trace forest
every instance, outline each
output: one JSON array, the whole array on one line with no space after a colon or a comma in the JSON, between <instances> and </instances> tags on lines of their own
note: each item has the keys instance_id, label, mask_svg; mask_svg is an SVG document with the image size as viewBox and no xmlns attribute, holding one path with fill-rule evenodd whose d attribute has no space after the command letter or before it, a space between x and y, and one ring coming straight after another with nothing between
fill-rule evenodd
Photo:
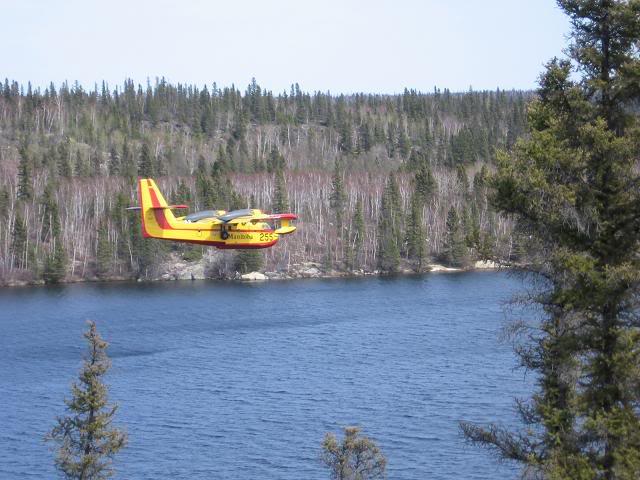
<instances>
[{"instance_id":1,"label":"forest","mask_svg":"<svg viewBox=\"0 0 640 480\"><path fill-rule=\"evenodd\" d=\"M456 93L436 88L429 94L407 89L398 95L306 93L295 83L288 92L274 94L252 80L243 92L235 87L174 85L161 78L142 86L128 80L113 88L105 83L88 91L77 83L37 88L6 79L0 89L0 283L72 281L86 279L156 278L168 261L202 261L204 249L142 238L138 216L125 208L136 205L135 179L152 176L170 201L189 204L191 211L208 208L225 209L250 207L275 212L291 211L299 214L298 231L267 251L221 253L209 259L208 276L228 277L237 271L287 271L294 265L312 261L328 271L369 272L425 271L432 262L464 268L483 258L517 263L525 253L527 237L509 217L495 213L488 198L488 179L498 151L511 148L526 131L527 104L535 94L521 91L472 91Z\"/></svg>"}]
</instances>

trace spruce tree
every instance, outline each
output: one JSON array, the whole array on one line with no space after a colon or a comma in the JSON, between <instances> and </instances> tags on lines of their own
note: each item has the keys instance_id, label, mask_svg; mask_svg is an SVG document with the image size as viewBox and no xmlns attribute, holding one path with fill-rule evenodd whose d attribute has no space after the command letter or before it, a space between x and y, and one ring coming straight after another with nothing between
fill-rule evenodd
<instances>
[{"instance_id":1,"label":"spruce tree","mask_svg":"<svg viewBox=\"0 0 640 480\"><path fill-rule=\"evenodd\" d=\"M466 423L461 426L469 439L494 450L503 458L519 461L530 474L552 479L640 479L640 364L637 297L640 280L640 259L637 254L640 243L640 179L637 168L640 134L637 107L640 96L640 59L637 52L640 39L640 2L633 0L559 0L559 5L572 20L572 42L568 50L570 60L552 60L540 78L538 97L529 107L530 138L517 142L512 153L502 153L498 160L498 171L494 179L496 207L522 220L545 254L530 268L541 273L549 286L535 297L545 314L538 324L531 327L518 350L523 366L536 373L537 390L530 401L518 404L525 427L518 432L496 425L485 427Z\"/></svg>"},{"instance_id":2,"label":"spruce tree","mask_svg":"<svg viewBox=\"0 0 640 480\"><path fill-rule=\"evenodd\" d=\"M113 249L109 241L107 225L105 221L102 221L98 230L96 250L96 272L99 277L107 276L111 271L113 260Z\"/></svg>"},{"instance_id":3,"label":"spruce tree","mask_svg":"<svg viewBox=\"0 0 640 480\"><path fill-rule=\"evenodd\" d=\"M68 136L59 143L57 148L58 170L58 174L62 177L72 177L71 157L70 159L71 152L70 151L71 141Z\"/></svg>"},{"instance_id":4,"label":"spruce tree","mask_svg":"<svg viewBox=\"0 0 640 480\"><path fill-rule=\"evenodd\" d=\"M46 185L40 200L43 210L43 216L42 233L41 237L43 241L50 241L58 237L61 232L61 226L59 216L58 205L54 193L56 186L53 182L49 181Z\"/></svg>"},{"instance_id":5,"label":"spruce tree","mask_svg":"<svg viewBox=\"0 0 640 480\"><path fill-rule=\"evenodd\" d=\"M108 167L110 176L116 176L121 174L122 170L121 159L116 149L115 145L112 145L109 152L109 160Z\"/></svg>"},{"instance_id":6,"label":"spruce tree","mask_svg":"<svg viewBox=\"0 0 640 480\"><path fill-rule=\"evenodd\" d=\"M399 227L399 218L400 214L398 204L398 189L395 177L391 175L386 185L382 196L379 221L378 222L378 268L383 271L393 273L397 272L400 265L400 259L399 238L401 234L401 230Z\"/></svg>"},{"instance_id":7,"label":"spruce tree","mask_svg":"<svg viewBox=\"0 0 640 480\"><path fill-rule=\"evenodd\" d=\"M356 203L354 214L353 214L351 230L352 240L350 251L350 257L349 266L352 270L357 267L363 268L362 259L365 231L365 227L362 203L361 199L358 199Z\"/></svg>"},{"instance_id":8,"label":"spruce tree","mask_svg":"<svg viewBox=\"0 0 640 480\"><path fill-rule=\"evenodd\" d=\"M10 201L10 197L9 192L7 188L0 188L0 220L6 220L9 212Z\"/></svg>"},{"instance_id":9,"label":"spruce tree","mask_svg":"<svg viewBox=\"0 0 640 480\"><path fill-rule=\"evenodd\" d=\"M407 250L407 257L414 262L414 269L418 272L422 270L425 258L425 236L423 224L423 217L422 213L423 209L422 198L418 191L414 190L411 200L411 204L407 224L407 232L406 236Z\"/></svg>"},{"instance_id":10,"label":"spruce tree","mask_svg":"<svg viewBox=\"0 0 640 480\"><path fill-rule=\"evenodd\" d=\"M437 183L427 162L423 161L415 177L415 188L424 203L429 202L437 193Z\"/></svg>"},{"instance_id":11,"label":"spruce tree","mask_svg":"<svg viewBox=\"0 0 640 480\"><path fill-rule=\"evenodd\" d=\"M335 217L336 234L337 238L342 238L344 223L344 215L346 196L343 179L344 173L341 160L339 157L335 162L331 186L330 205L334 213Z\"/></svg>"},{"instance_id":12,"label":"spruce tree","mask_svg":"<svg viewBox=\"0 0 640 480\"><path fill-rule=\"evenodd\" d=\"M67 266L68 259L60 238L55 237L47 257L45 259L43 274L43 280L48 284L55 284L65 279Z\"/></svg>"},{"instance_id":13,"label":"spruce tree","mask_svg":"<svg viewBox=\"0 0 640 480\"><path fill-rule=\"evenodd\" d=\"M104 341L98 333L94 322L89 322L89 330L83 334L88 344L88 350L77 383L72 384L72 395L70 399L65 399L68 414L57 418L57 424L45 438L57 444L55 466L66 479L87 480L99 480L111 478L114 474L112 463L115 456L127 443L127 436L124 431L111 425L118 407L108 402L108 388L103 382L103 377L109 370L111 363L106 353L108 343Z\"/></svg>"},{"instance_id":14,"label":"spruce tree","mask_svg":"<svg viewBox=\"0 0 640 480\"><path fill-rule=\"evenodd\" d=\"M463 267L467 266L469 260L467 247L465 242L465 238L463 226L456 208L452 206L447 213L444 252L445 260L448 265L454 267Z\"/></svg>"},{"instance_id":15,"label":"spruce tree","mask_svg":"<svg viewBox=\"0 0 640 480\"><path fill-rule=\"evenodd\" d=\"M142 144L140 155L140 159L138 165L138 176L144 178L148 178L153 177L154 171L153 165L153 161L149 145L145 140Z\"/></svg>"},{"instance_id":16,"label":"spruce tree","mask_svg":"<svg viewBox=\"0 0 640 480\"><path fill-rule=\"evenodd\" d=\"M20 199L28 200L33 197L32 174L32 169L31 160L30 160L27 146L23 144L19 150L20 159L18 169L18 180L17 197Z\"/></svg>"},{"instance_id":17,"label":"spruce tree","mask_svg":"<svg viewBox=\"0 0 640 480\"><path fill-rule=\"evenodd\" d=\"M16 212L12 231L11 244L11 249L13 257L13 263L16 268L25 268L27 261L26 248L28 239L27 234L27 230L23 219L19 212Z\"/></svg>"},{"instance_id":18,"label":"spruce tree","mask_svg":"<svg viewBox=\"0 0 640 480\"><path fill-rule=\"evenodd\" d=\"M281 169L277 169L275 176L275 188L272 209L274 213L285 213L289 211L289 207L288 196L284 177L284 173Z\"/></svg>"}]
</instances>

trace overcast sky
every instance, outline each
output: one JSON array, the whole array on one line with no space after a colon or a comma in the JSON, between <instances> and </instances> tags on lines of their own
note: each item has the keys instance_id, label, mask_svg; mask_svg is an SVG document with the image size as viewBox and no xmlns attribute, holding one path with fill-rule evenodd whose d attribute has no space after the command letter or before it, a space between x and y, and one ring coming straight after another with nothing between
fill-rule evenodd
<instances>
[{"instance_id":1,"label":"overcast sky","mask_svg":"<svg viewBox=\"0 0 640 480\"><path fill-rule=\"evenodd\" d=\"M279 93L297 81L304 91L329 90L333 93L367 92L386 93L400 92L406 87L428 92L436 86L453 90L509 88L532 89L545 61L562 54L570 24L552 0L392 0L386 1L216 0L60 0L0 0L2 24L0 31L0 76L41 86L75 80L89 88L104 79L114 86L129 77L141 83L163 76L170 81L225 86L235 83L242 91L254 76L260 85Z\"/></svg>"}]
</instances>

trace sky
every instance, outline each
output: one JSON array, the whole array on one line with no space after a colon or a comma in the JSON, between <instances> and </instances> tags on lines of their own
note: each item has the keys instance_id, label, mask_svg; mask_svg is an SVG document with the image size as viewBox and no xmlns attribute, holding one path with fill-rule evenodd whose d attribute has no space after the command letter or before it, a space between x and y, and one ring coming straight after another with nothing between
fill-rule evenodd
<instances>
[{"instance_id":1,"label":"sky","mask_svg":"<svg viewBox=\"0 0 640 480\"><path fill-rule=\"evenodd\" d=\"M553 0L328 0L316 1L294 0L104 0L0 0L3 22L0 31L0 76L41 87L67 80L91 88L105 80L112 87L128 78L143 84L163 76L172 83L235 85L243 91L254 77L261 86L277 93L287 90L296 81L304 91L398 93L409 87L425 92L437 87L458 91L489 89L533 89L544 64L552 57L562 55L570 25Z\"/></svg>"}]
</instances>

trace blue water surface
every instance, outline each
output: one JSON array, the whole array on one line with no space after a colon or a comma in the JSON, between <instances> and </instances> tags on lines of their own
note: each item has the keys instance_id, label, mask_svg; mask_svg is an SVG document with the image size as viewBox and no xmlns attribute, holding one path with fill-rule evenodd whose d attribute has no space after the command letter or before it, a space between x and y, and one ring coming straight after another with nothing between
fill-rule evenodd
<instances>
[{"instance_id":1,"label":"blue water surface","mask_svg":"<svg viewBox=\"0 0 640 480\"><path fill-rule=\"evenodd\" d=\"M344 426L358 425L377 442L388 459L389 479L462 479L517 478L518 466L498 463L485 451L466 445L457 425L460 420L518 425L513 398L530 396L533 380L519 369L510 345L498 340L505 321L504 302L525 287L519 279L497 271L394 278L373 278L353 280L312 280L247 284L208 282L95 284L0 290L0 479L57 478L51 448L42 438L54 425L55 417L64 413L64 402L80 367L85 345L82 336L88 318L96 321L114 364L106 379L111 399L121 405L115 422L128 430L130 444L116 458L117 479L328 479L328 472L319 460L320 444L326 431L339 433Z\"/></svg>"}]
</instances>

